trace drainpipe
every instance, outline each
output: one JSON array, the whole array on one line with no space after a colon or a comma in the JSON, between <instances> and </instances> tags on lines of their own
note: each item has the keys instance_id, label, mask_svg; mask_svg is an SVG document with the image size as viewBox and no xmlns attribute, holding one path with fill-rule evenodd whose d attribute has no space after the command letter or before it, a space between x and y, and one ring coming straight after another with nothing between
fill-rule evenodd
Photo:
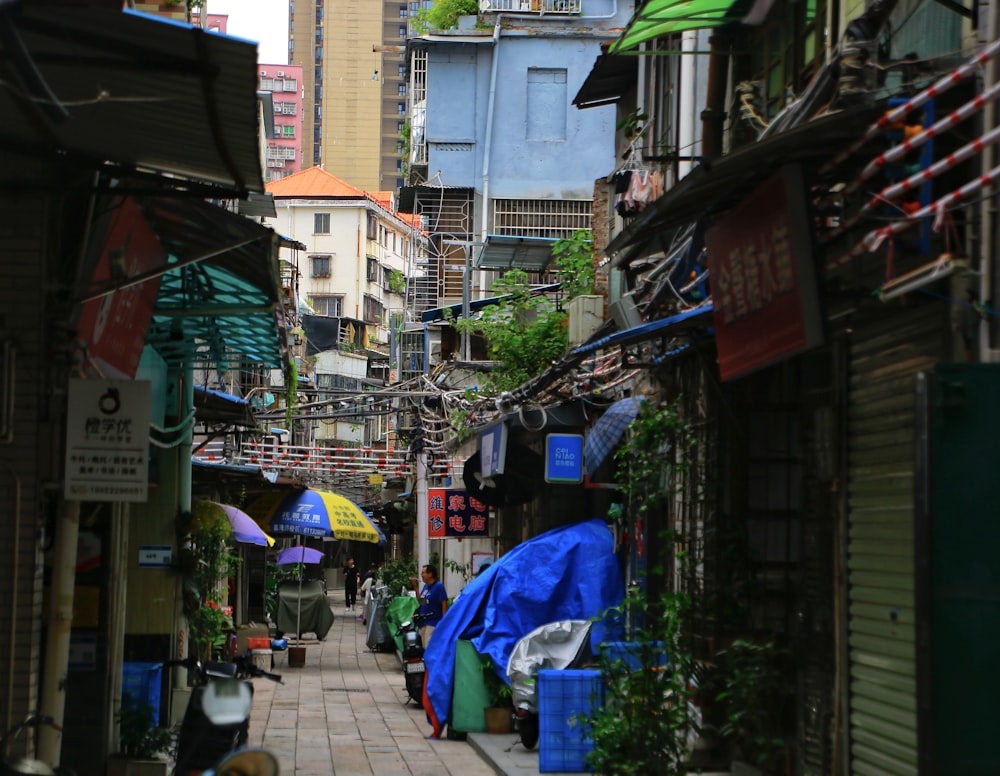
<instances>
[{"instance_id":1,"label":"drainpipe","mask_svg":"<svg viewBox=\"0 0 1000 776\"><path fill-rule=\"evenodd\" d=\"M982 304L988 304L995 309L1000 297L997 292L997 274L994 256L997 210L993 197L984 197L980 207L981 251L979 298ZM1000 352L994 346L995 324L985 315L979 325L979 362L984 363L1000 361ZM986 41L992 41L1000 37L1000 11L995 2L990 2ZM997 126L997 104L991 100L983 106L983 135ZM984 67L984 92L996 83L1000 69L994 57ZM988 144L982 151L981 169L985 171L994 168L997 149Z\"/></svg>"},{"instance_id":2,"label":"drainpipe","mask_svg":"<svg viewBox=\"0 0 1000 776\"><path fill-rule=\"evenodd\" d=\"M709 38L710 53L707 86L707 105L701 116L703 124L702 139L702 157L709 162L721 156L723 148L723 128L726 115L725 108L725 99L727 87L728 63L728 56L730 45L730 35L716 30Z\"/></svg>"},{"instance_id":3,"label":"drainpipe","mask_svg":"<svg viewBox=\"0 0 1000 776\"><path fill-rule=\"evenodd\" d=\"M80 501L72 500L64 502L56 526L56 537L49 605L45 668L41 697L41 710L52 718L53 724L39 728L39 758L44 762L57 767L60 763L62 735L61 731L64 719L68 665L73 608L80 511Z\"/></svg>"},{"instance_id":4,"label":"drainpipe","mask_svg":"<svg viewBox=\"0 0 1000 776\"><path fill-rule=\"evenodd\" d=\"M429 530L428 521L429 515L427 475L427 450L421 450L417 453L415 486L417 533L417 551L418 573L424 566L429 564Z\"/></svg>"},{"instance_id":5,"label":"drainpipe","mask_svg":"<svg viewBox=\"0 0 1000 776\"><path fill-rule=\"evenodd\" d=\"M499 46L503 14L498 14L494 28L490 83L486 121L483 154L482 181L482 210L480 238L478 242L485 243L488 232L489 212L489 173L495 106L495 94L498 75L499 55Z\"/></svg>"},{"instance_id":6,"label":"drainpipe","mask_svg":"<svg viewBox=\"0 0 1000 776\"><path fill-rule=\"evenodd\" d=\"M677 61L679 66L678 83L679 96L677 142L678 157L694 156L696 133L697 109L696 105L698 61L694 54L697 48L697 31L685 31L682 35L681 49L682 55ZM677 180L683 179L691 170L694 164L689 160L683 160L679 158L676 165Z\"/></svg>"}]
</instances>

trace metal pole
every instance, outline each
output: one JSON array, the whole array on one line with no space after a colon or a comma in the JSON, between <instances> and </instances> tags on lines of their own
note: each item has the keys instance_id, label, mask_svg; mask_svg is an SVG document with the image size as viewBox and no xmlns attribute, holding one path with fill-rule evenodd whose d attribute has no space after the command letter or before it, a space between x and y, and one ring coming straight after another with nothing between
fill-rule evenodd
<instances>
[{"instance_id":1,"label":"metal pole","mask_svg":"<svg viewBox=\"0 0 1000 776\"><path fill-rule=\"evenodd\" d=\"M416 498L417 544L417 552L418 570L429 563L429 539L427 485L427 454L424 450L417 453L415 494Z\"/></svg>"}]
</instances>

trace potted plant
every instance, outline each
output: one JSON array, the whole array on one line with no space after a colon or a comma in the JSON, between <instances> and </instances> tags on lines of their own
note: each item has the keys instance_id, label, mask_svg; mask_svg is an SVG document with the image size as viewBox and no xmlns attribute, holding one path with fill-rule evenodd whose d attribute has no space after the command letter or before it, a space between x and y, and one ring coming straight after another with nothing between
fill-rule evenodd
<instances>
[{"instance_id":1,"label":"potted plant","mask_svg":"<svg viewBox=\"0 0 1000 776\"><path fill-rule=\"evenodd\" d=\"M512 687L498 676L491 658L483 657L481 663L481 669L490 700L490 706L484 709L486 732L491 733L511 733L513 728L513 714Z\"/></svg>"},{"instance_id":2,"label":"potted plant","mask_svg":"<svg viewBox=\"0 0 1000 776\"><path fill-rule=\"evenodd\" d=\"M117 717L119 725L119 752L109 758L107 772L108 776L166 776L168 769L168 761L162 755L170 748L171 736L169 729L157 726L154 721L154 710L146 703L134 703L126 701L122 706Z\"/></svg>"}]
</instances>

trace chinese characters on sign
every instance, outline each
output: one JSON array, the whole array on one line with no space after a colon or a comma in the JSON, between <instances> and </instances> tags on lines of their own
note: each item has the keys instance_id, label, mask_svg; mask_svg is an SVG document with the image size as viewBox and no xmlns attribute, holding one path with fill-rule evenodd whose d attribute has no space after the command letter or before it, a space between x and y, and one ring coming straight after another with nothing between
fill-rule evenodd
<instances>
[{"instance_id":1,"label":"chinese characters on sign","mask_svg":"<svg viewBox=\"0 0 1000 776\"><path fill-rule=\"evenodd\" d=\"M713 310L721 376L725 380L742 375L820 344L822 340L822 327L815 279L804 184L799 167L787 166L766 181L729 213L718 220L706 233L706 244L713 296Z\"/></svg>"},{"instance_id":2,"label":"chinese characters on sign","mask_svg":"<svg viewBox=\"0 0 1000 776\"><path fill-rule=\"evenodd\" d=\"M566 484L579 483L583 481L583 436L578 434L548 434L545 441L545 481L551 483L562 483Z\"/></svg>"},{"instance_id":3,"label":"chinese characters on sign","mask_svg":"<svg viewBox=\"0 0 1000 776\"><path fill-rule=\"evenodd\" d=\"M72 379L69 384L64 497L74 500L143 502L147 499L151 383L116 380L90 380Z\"/></svg>"},{"instance_id":4,"label":"chinese characters on sign","mask_svg":"<svg viewBox=\"0 0 1000 776\"><path fill-rule=\"evenodd\" d=\"M428 537L433 538L458 537L489 537L489 519L488 506L472 497L464 490L428 489L428 518L429 524Z\"/></svg>"}]
</instances>

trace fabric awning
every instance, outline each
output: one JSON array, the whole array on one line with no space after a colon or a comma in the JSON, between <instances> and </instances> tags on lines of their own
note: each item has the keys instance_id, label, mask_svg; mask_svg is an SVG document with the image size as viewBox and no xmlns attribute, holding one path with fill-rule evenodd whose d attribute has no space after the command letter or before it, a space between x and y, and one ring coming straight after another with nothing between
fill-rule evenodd
<instances>
[{"instance_id":1,"label":"fabric awning","mask_svg":"<svg viewBox=\"0 0 1000 776\"><path fill-rule=\"evenodd\" d=\"M636 12L623 34L609 49L609 54L619 54L635 50L642 43L674 33L709 28L740 21L752 3L747 0L650 0Z\"/></svg>"},{"instance_id":2,"label":"fabric awning","mask_svg":"<svg viewBox=\"0 0 1000 776\"><path fill-rule=\"evenodd\" d=\"M638 72L638 60L631 56L617 56L603 53L596 61L593 67L573 100L573 105L580 109L595 107L617 102L626 91L635 86Z\"/></svg>"}]
</instances>

